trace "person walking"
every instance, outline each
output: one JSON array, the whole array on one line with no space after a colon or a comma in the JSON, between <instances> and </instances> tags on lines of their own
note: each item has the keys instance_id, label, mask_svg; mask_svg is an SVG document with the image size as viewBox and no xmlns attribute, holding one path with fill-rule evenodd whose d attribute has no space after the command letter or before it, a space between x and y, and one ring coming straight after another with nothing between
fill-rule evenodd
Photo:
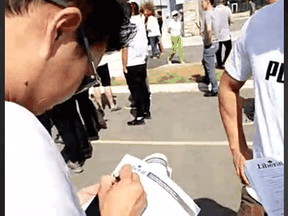
<instances>
[{"instance_id":1,"label":"person walking","mask_svg":"<svg viewBox=\"0 0 288 216\"><path fill-rule=\"evenodd\" d=\"M242 189L241 202L237 216L262 216L267 215L254 189L250 186L244 172L244 165L246 160L261 158L271 158L280 161L284 163L284 0L279 0L278 2L264 7L255 13L252 18L248 19L242 29L242 36L239 37L229 57L225 66L225 71L221 77L219 89L219 108L222 120L228 139L230 150L232 154L235 171L240 180L243 185ZM246 81L251 76L253 77L255 98L255 103L254 124L256 130L254 136L253 151L247 145L242 124L242 114L239 102L239 92ZM277 14L277 16L271 16L271 14ZM284 203L278 203L284 206Z\"/></svg>"},{"instance_id":2,"label":"person walking","mask_svg":"<svg viewBox=\"0 0 288 216\"><path fill-rule=\"evenodd\" d=\"M204 49L203 50L203 58L202 62L204 67L205 73L204 82L208 85L210 82L212 86L212 89L204 94L205 97L210 97L217 96L218 94L218 85L215 74L215 55L217 51L219 46L218 43L218 19L217 14L213 8L214 0L202 0L202 8L204 12L203 15L203 20L201 26L201 34L203 38Z\"/></svg>"},{"instance_id":3,"label":"person walking","mask_svg":"<svg viewBox=\"0 0 288 216\"><path fill-rule=\"evenodd\" d=\"M250 10L250 16L251 16L255 13L256 7L256 5L254 1L256 0L249 0Z\"/></svg>"},{"instance_id":4,"label":"person walking","mask_svg":"<svg viewBox=\"0 0 288 216\"><path fill-rule=\"evenodd\" d=\"M131 9L131 15L130 22L136 25L137 32L133 39L132 39L127 48L122 48L122 58L123 70L126 80L128 86L132 96L134 102L136 107L136 116L134 120L126 122L129 126L145 124L144 118L149 119L151 118L150 107L150 98L148 88L146 83L147 71L146 58L148 55L148 41L146 36L144 22L145 22L144 18L139 13L139 8L137 3L133 2L129 4Z\"/></svg>"},{"instance_id":5,"label":"person walking","mask_svg":"<svg viewBox=\"0 0 288 216\"><path fill-rule=\"evenodd\" d=\"M178 49L180 61L181 64L185 64L184 60L183 45L183 41L181 31L182 28L179 13L178 11L174 10L171 15L172 15L172 19L169 24L168 29L168 33L172 34L171 35L171 41L172 45L171 49L170 54L167 59L168 64L172 64L172 60Z\"/></svg>"},{"instance_id":6,"label":"person walking","mask_svg":"<svg viewBox=\"0 0 288 216\"><path fill-rule=\"evenodd\" d=\"M159 38L160 34L161 36L157 19L154 15L154 9L152 4L148 2L149 3L147 3L143 5L144 13L147 18L147 25L148 39L150 43L152 51L151 58L155 59L160 58L160 52L158 48Z\"/></svg>"},{"instance_id":7,"label":"person walking","mask_svg":"<svg viewBox=\"0 0 288 216\"><path fill-rule=\"evenodd\" d=\"M229 28L231 24L231 16L232 12L230 8L231 7L225 6L226 2L225 0L218 0L219 4L215 9L215 10L218 14L218 20L219 18L218 25L219 29L218 30L218 36L219 48L217 52L216 51L217 67L219 69L224 69L224 65L229 55L232 48L232 43L231 39L230 30ZM225 55L223 61L222 58L222 47L225 46Z\"/></svg>"}]
</instances>

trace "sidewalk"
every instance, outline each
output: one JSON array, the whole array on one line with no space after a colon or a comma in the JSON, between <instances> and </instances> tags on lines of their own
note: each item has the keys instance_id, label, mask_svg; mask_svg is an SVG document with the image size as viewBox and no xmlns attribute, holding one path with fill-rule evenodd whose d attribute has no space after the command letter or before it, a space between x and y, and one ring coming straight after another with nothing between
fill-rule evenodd
<instances>
[{"instance_id":1,"label":"sidewalk","mask_svg":"<svg viewBox=\"0 0 288 216\"><path fill-rule=\"evenodd\" d=\"M121 53L119 51L103 57L103 59L104 59L112 63L108 64L108 65L111 77L120 77L124 78L122 67ZM245 12L232 14L232 19L233 23L231 25L231 35L232 41L235 41L241 34L240 30L245 20L249 18L249 11ZM184 49L188 47L190 47L189 52L200 52L197 50L192 49L192 47L197 46L202 46L203 44L202 37L200 36L193 36L189 37L183 37L183 43ZM166 50L169 50L171 47L171 41L170 37L165 37L167 38L162 38L162 43L164 47L165 51L170 52ZM150 69L148 65L148 70ZM194 62L189 62L192 63Z\"/></svg>"}]
</instances>

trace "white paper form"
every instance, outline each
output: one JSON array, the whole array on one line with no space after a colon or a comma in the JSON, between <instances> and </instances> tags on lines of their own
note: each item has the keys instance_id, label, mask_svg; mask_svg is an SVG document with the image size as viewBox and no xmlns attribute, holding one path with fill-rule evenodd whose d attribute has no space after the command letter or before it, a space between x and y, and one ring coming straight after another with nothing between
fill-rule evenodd
<instances>
[{"instance_id":1,"label":"white paper form","mask_svg":"<svg viewBox=\"0 0 288 216\"><path fill-rule=\"evenodd\" d=\"M252 187L256 192L265 210L269 216L284 216L284 163L270 158L258 158L260 159L247 160L245 163L245 173Z\"/></svg>"},{"instance_id":2,"label":"white paper form","mask_svg":"<svg viewBox=\"0 0 288 216\"><path fill-rule=\"evenodd\" d=\"M130 155L126 154L116 168L113 173L114 176L118 176L119 172L123 165L128 164L132 165L132 171L138 174L141 182L145 191L147 195L147 207L141 216L197 216L201 210L195 203L173 180L168 177L167 172L163 172L159 170L159 166L154 168L152 163L147 163L144 161ZM164 170L166 168L163 166Z\"/></svg>"}]
</instances>

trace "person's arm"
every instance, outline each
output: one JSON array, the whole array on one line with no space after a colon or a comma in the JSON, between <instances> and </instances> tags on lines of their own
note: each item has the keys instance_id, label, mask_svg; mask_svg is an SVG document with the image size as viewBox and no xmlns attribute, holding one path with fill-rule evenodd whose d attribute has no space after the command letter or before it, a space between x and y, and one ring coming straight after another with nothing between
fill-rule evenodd
<instances>
[{"instance_id":1,"label":"person's arm","mask_svg":"<svg viewBox=\"0 0 288 216\"><path fill-rule=\"evenodd\" d=\"M81 206L83 206L94 197L97 195L99 188L99 183L92 185L85 188L84 188L77 193L78 198Z\"/></svg>"},{"instance_id":2,"label":"person's arm","mask_svg":"<svg viewBox=\"0 0 288 216\"><path fill-rule=\"evenodd\" d=\"M121 51L122 53L122 60L123 72L125 73L129 72L127 70L127 63L128 55L128 51L126 47L124 47L124 49L123 47Z\"/></svg>"},{"instance_id":3,"label":"person's arm","mask_svg":"<svg viewBox=\"0 0 288 216\"><path fill-rule=\"evenodd\" d=\"M249 183L244 173L244 168L245 160L252 159L252 151L248 148L243 130L242 121L242 112L239 99L239 91L245 82L234 80L225 70L221 77L219 88L219 108L222 121L228 140L231 153L232 153L235 170L237 175L240 179L243 184L247 184Z\"/></svg>"},{"instance_id":4,"label":"person's arm","mask_svg":"<svg viewBox=\"0 0 288 216\"><path fill-rule=\"evenodd\" d=\"M228 23L230 27L231 23L233 23L232 16L232 12L230 8L229 7L229 12Z\"/></svg>"},{"instance_id":5,"label":"person's arm","mask_svg":"<svg viewBox=\"0 0 288 216\"><path fill-rule=\"evenodd\" d=\"M205 42L208 46L208 44L212 44L212 21L210 16L209 15L207 16L206 14L206 21L205 19L206 25L205 24L206 30L206 42Z\"/></svg>"}]
</instances>

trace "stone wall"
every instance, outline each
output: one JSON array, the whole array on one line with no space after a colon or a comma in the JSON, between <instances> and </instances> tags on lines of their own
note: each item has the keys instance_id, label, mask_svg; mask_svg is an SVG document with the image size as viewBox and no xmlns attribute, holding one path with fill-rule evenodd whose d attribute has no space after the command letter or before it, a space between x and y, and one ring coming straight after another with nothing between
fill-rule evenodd
<instances>
[{"instance_id":1,"label":"stone wall","mask_svg":"<svg viewBox=\"0 0 288 216\"><path fill-rule=\"evenodd\" d=\"M197 23L199 24L200 17L199 2L200 0L190 0L185 2L184 2L183 6L184 20L184 37L186 37L198 35L200 34L199 30L196 24Z\"/></svg>"}]
</instances>

